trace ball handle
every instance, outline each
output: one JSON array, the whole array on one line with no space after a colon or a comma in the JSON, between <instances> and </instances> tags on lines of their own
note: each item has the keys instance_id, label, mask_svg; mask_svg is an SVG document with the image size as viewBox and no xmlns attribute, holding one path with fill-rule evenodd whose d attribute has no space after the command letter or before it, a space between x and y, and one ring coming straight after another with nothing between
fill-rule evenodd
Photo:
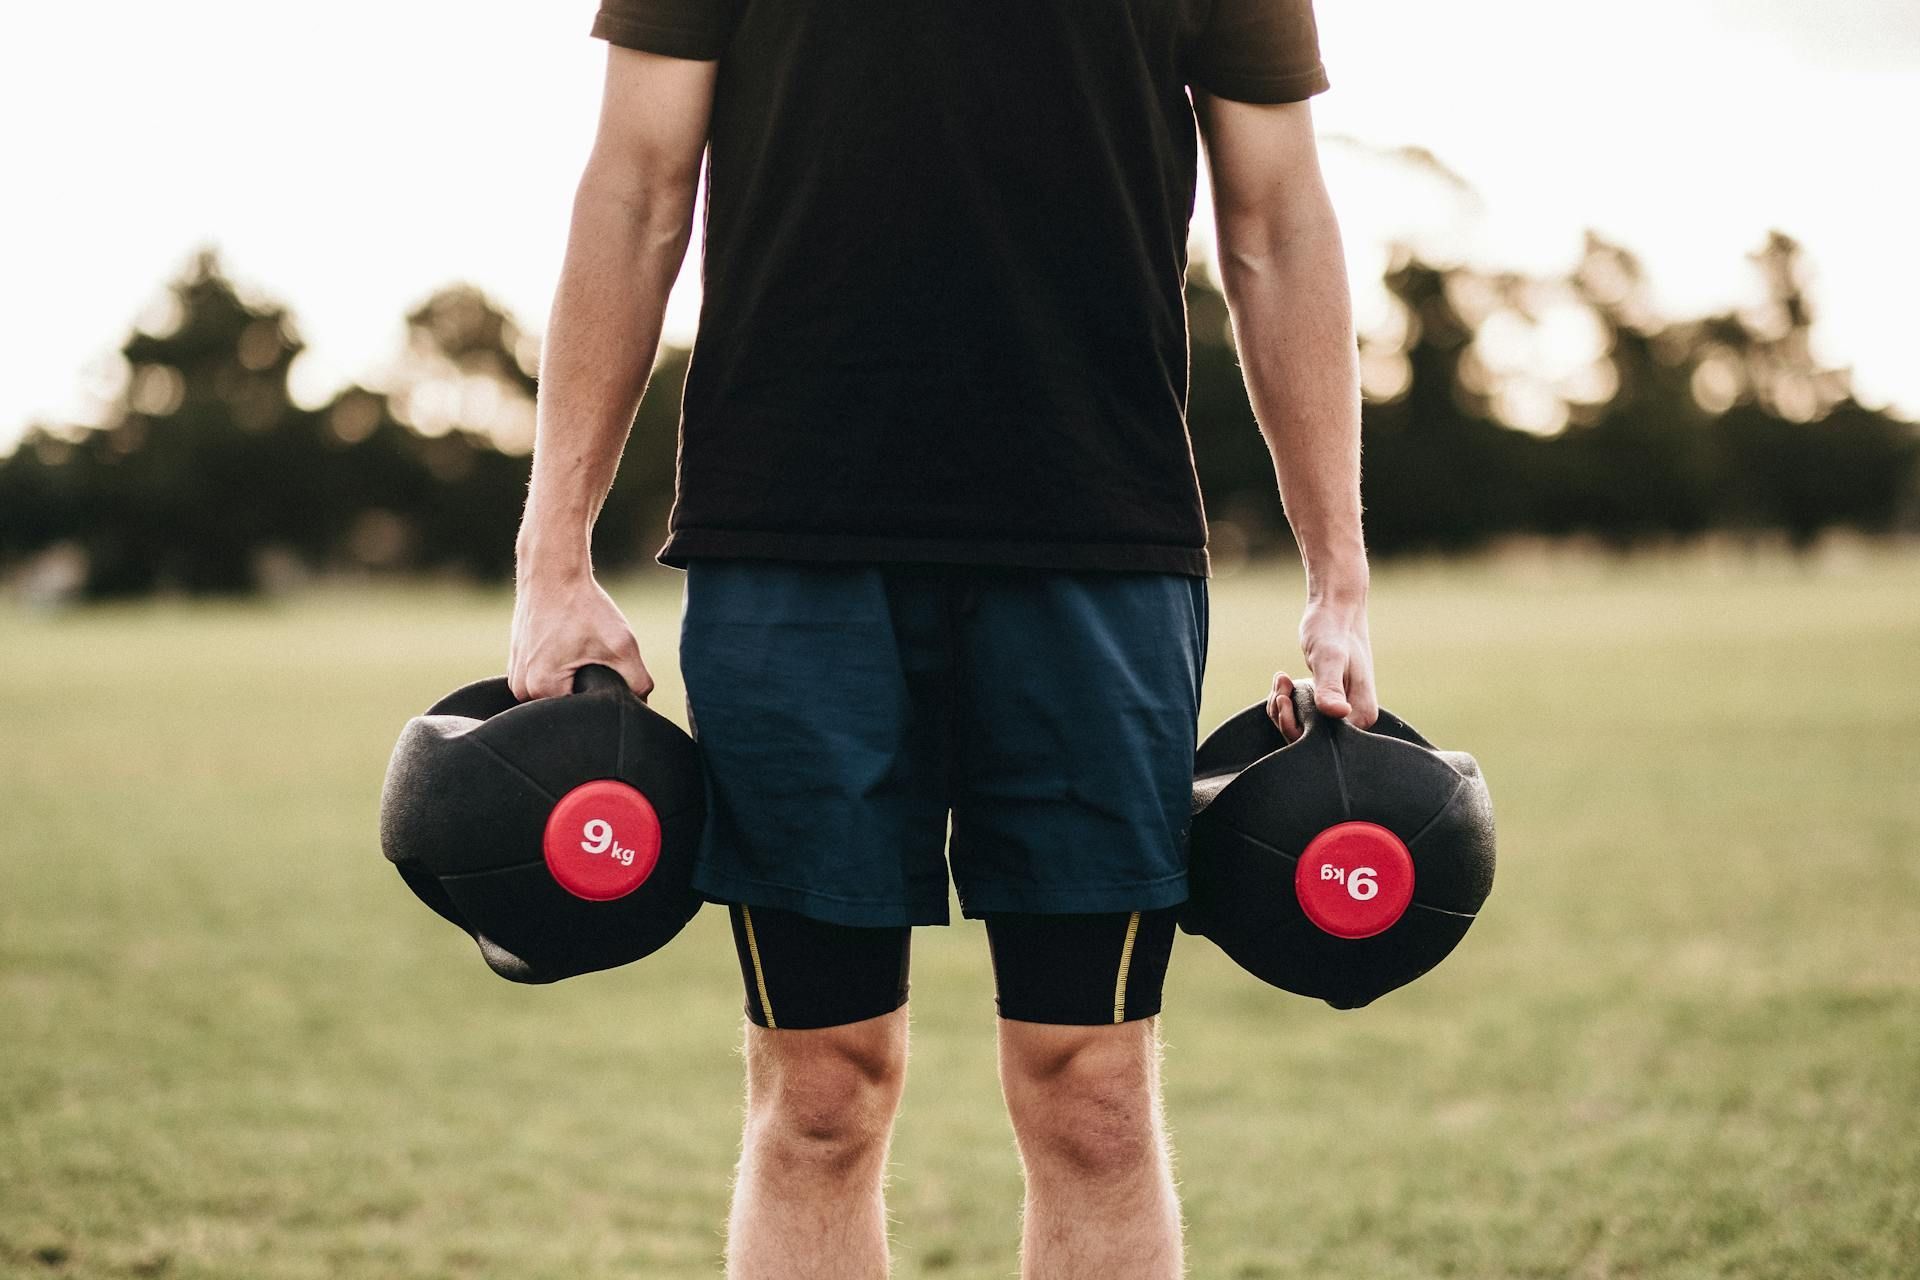
<instances>
[{"instance_id":1,"label":"ball handle","mask_svg":"<svg viewBox=\"0 0 1920 1280\"><path fill-rule=\"evenodd\" d=\"M1326 732L1366 732L1407 742L1430 751L1437 750L1432 743L1398 716L1383 708L1379 709L1374 724L1366 730L1357 729L1343 718L1322 715L1318 712L1315 700L1314 682L1310 679L1295 681L1293 697L1295 709L1301 725L1303 741L1317 726L1326 725Z\"/></svg>"},{"instance_id":2,"label":"ball handle","mask_svg":"<svg viewBox=\"0 0 1920 1280\"><path fill-rule=\"evenodd\" d=\"M1318 713L1315 697L1314 681L1310 678L1293 681L1292 700L1297 720L1301 729L1301 741L1314 732L1315 728L1331 717L1323 717Z\"/></svg>"},{"instance_id":3,"label":"ball handle","mask_svg":"<svg viewBox=\"0 0 1920 1280\"><path fill-rule=\"evenodd\" d=\"M634 696L625 678L611 667L597 663L588 663L575 670L572 683L572 692L576 695L607 694L625 694L630 697Z\"/></svg>"}]
</instances>

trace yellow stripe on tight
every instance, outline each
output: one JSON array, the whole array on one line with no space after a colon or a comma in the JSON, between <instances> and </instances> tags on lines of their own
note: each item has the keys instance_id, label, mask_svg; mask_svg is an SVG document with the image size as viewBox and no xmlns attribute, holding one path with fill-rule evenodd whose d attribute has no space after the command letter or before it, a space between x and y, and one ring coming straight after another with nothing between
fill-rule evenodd
<instances>
[{"instance_id":1,"label":"yellow stripe on tight","mask_svg":"<svg viewBox=\"0 0 1920 1280\"><path fill-rule=\"evenodd\" d=\"M1124 1021L1125 993L1131 958L1141 914L1138 910L1131 913L1123 946L1114 995L1113 1020L1116 1024Z\"/></svg>"},{"instance_id":2,"label":"yellow stripe on tight","mask_svg":"<svg viewBox=\"0 0 1920 1280\"><path fill-rule=\"evenodd\" d=\"M769 1029L777 1029L777 1025L771 1006L750 911L748 907L742 904L742 914L750 953L763 1012Z\"/></svg>"}]
</instances>

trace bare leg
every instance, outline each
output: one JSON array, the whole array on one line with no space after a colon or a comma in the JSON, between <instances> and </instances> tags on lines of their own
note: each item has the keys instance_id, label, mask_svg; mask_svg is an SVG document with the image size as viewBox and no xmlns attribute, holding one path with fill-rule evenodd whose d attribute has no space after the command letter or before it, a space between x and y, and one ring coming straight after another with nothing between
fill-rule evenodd
<instances>
[{"instance_id":1,"label":"bare leg","mask_svg":"<svg viewBox=\"0 0 1920 1280\"><path fill-rule=\"evenodd\" d=\"M1181 1218L1160 1102L1158 1017L1102 1026L1062 1026L1001 1019L999 1040L1001 1082L1027 1177L1021 1274L1029 1280L1177 1280L1184 1272Z\"/></svg>"},{"instance_id":2,"label":"bare leg","mask_svg":"<svg viewBox=\"0 0 1920 1280\"><path fill-rule=\"evenodd\" d=\"M742 1148L730 1213L727 1264L728 1280L875 1280L889 1275L889 1252L883 1184L889 1141L904 1082L908 1040L908 1014L904 1006L893 1013L844 1026L809 1030L768 1029L746 1023L747 1106Z\"/></svg>"}]
</instances>

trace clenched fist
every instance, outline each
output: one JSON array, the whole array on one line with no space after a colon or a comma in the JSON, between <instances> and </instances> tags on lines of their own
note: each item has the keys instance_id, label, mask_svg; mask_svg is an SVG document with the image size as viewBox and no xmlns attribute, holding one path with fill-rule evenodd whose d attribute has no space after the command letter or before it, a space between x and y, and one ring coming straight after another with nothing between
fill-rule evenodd
<instances>
[{"instance_id":1,"label":"clenched fist","mask_svg":"<svg viewBox=\"0 0 1920 1280\"><path fill-rule=\"evenodd\" d=\"M644 700L655 687L627 618L589 572L549 572L523 569L517 588L511 632L508 678L513 694L522 701L571 693L574 671L588 663L608 666L621 674L637 696Z\"/></svg>"}]
</instances>

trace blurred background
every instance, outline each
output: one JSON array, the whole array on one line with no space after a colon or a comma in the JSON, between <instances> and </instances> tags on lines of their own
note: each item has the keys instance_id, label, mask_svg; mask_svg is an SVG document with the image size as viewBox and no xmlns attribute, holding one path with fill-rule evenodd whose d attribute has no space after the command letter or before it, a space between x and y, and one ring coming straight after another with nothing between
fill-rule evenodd
<instances>
[{"instance_id":1,"label":"blurred background","mask_svg":"<svg viewBox=\"0 0 1920 1280\"><path fill-rule=\"evenodd\" d=\"M1318 12L1333 89L1313 105L1350 256L1365 383L1365 483L1382 696L1434 739L1480 756L1502 817L1502 877L1482 923L1442 970L1369 1011L1341 1016L1268 991L1190 938L1175 955L1167 1077L1198 1276L1915 1276L1920 1266L1920 581L1920 275L1909 129L1920 117L1920 9L1903 0L1629 0L1597 14L1503 0L1449 7L1358 0ZM0 54L1 167L0 306L0 1275L712 1275L737 1122L738 977L715 912L647 965L538 992L505 989L381 864L371 822L387 751L402 722L449 687L502 669L540 339L606 55L586 34L593 6L347 0L302 15L224 0L153 6L116 1L20 13ZM984 941L970 924L916 940L916 1058L894 1178L902 1274L1011 1275L1019 1176L995 1090ZM1218 571L1204 726L1257 698L1275 666L1293 670L1301 579L1229 338L1204 192L1193 226L1191 423ZM653 564L671 496L676 405L699 307L697 239L594 551L677 717L678 575Z\"/></svg>"},{"instance_id":2,"label":"blurred background","mask_svg":"<svg viewBox=\"0 0 1920 1280\"><path fill-rule=\"evenodd\" d=\"M298 36L253 6L204 0L181 8L120 7L111 41L88 40L97 16L52 12L0 57L11 119L0 162L21 180L0 258L11 303L0 320L0 565L32 597L252 591L343 572L506 576L532 432L533 374L573 186L589 142L603 51L569 7L344 4ZM1864 0L1837 14L1808 2L1627 4L1596 24L1501 0L1456 13L1382 0L1320 15L1335 89L1314 104L1351 256L1365 361L1369 540L1383 558L1551 536L1625 549L1720 534L1805 549L1831 531L1885 535L1920 530L1914 415L1920 412L1920 260L1912 246L1911 160L1893 123L1920 118L1920 11L1896 0ZM1227 333L1204 204L1194 221L1192 429L1222 568L1285 545L1284 525ZM598 561L609 569L644 563L664 533L679 390L698 310L698 244L688 257L655 378L599 535Z\"/></svg>"}]
</instances>

